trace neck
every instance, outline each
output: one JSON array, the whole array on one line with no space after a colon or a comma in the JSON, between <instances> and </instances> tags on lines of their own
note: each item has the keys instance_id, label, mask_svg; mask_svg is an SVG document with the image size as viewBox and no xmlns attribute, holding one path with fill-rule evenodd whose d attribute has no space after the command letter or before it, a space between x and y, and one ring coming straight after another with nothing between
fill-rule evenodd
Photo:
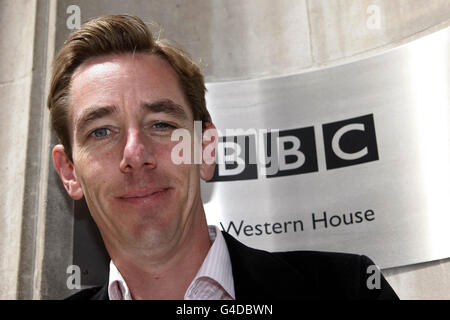
<instances>
[{"instance_id":1,"label":"neck","mask_svg":"<svg viewBox=\"0 0 450 320\"><path fill-rule=\"evenodd\" d=\"M185 226L185 231L178 241L167 246L166 243L162 244L163 251L159 247L157 253L148 248L123 248L110 251L111 258L120 272L127 284L131 292L133 299L157 300L170 299L182 300L189 286L202 264L211 246L207 224L203 209L201 206L203 214L199 215L197 221L193 221L190 225Z\"/></svg>"}]
</instances>

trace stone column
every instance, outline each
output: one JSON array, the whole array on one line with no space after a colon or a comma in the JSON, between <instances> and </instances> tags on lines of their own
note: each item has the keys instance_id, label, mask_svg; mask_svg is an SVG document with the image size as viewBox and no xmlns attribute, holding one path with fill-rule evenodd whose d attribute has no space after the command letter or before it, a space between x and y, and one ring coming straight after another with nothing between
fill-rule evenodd
<instances>
[{"instance_id":1,"label":"stone column","mask_svg":"<svg viewBox=\"0 0 450 320\"><path fill-rule=\"evenodd\" d=\"M0 133L0 163L3 168L0 172L1 181L0 204L0 299L38 299L42 297L56 297L64 290L66 276L65 269L60 266L70 264L72 257L72 235L73 227L72 204L64 195L53 171L50 157L52 141L49 126L49 115L45 105L49 71L54 53L54 37L57 0L0 0L0 69L0 98L2 107Z\"/></svg>"},{"instance_id":2,"label":"stone column","mask_svg":"<svg viewBox=\"0 0 450 320\"><path fill-rule=\"evenodd\" d=\"M32 78L34 34L35 30L36 2L23 0L13 1L2 0L0 4L0 64L1 68L0 79L0 103L1 107L0 146L0 163L2 167L0 171L0 224L0 273L1 277L0 286L0 299L16 299L19 291L18 284L23 228L26 219L23 215L24 207L26 164L28 137L29 131Z\"/></svg>"}]
</instances>

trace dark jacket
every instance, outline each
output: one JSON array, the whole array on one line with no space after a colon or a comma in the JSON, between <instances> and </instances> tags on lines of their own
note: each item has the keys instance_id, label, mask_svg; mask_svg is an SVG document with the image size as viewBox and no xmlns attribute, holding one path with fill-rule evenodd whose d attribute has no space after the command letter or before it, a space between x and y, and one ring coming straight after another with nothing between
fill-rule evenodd
<instances>
[{"instance_id":1,"label":"dark jacket","mask_svg":"<svg viewBox=\"0 0 450 320\"><path fill-rule=\"evenodd\" d=\"M381 274L378 288L369 289L368 284L377 284L372 279L374 275L374 270L368 268L374 264L368 257L352 254L334 253L311 251L295 251L270 253L266 251L251 248L246 246L225 232L223 233L230 255L234 280L236 300L249 299L297 300L302 299L342 299L361 300L384 299L398 299L396 294ZM69 297L70 299L108 300L108 283L103 286L85 289Z\"/></svg>"}]
</instances>

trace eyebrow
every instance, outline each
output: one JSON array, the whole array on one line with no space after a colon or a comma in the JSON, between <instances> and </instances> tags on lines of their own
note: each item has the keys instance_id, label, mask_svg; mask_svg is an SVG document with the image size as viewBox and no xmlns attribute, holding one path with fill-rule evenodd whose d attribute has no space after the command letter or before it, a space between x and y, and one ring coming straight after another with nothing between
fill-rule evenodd
<instances>
[{"instance_id":1,"label":"eyebrow","mask_svg":"<svg viewBox=\"0 0 450 320\"><path fill-rule=\"evenodd\" d=\"M149 103L142 103L141 108L154 113L165 113L173 116L182 121L186 120L189 118L183 107L181 105L177 104L170 99L162 99Z\"/></svg>"},{"instance_id":2,"label":"eyebrow","mask_svg":"<svg viewBox=\"0 0 450 320\"><path fill-rule=\"evenodd\" d=\"M113 106L93 106L86 108L78 118L76 121L76 126L77 130L81 132L89 123L93 121L118 112L117 107Z\"/></svg>"}]
</instances>

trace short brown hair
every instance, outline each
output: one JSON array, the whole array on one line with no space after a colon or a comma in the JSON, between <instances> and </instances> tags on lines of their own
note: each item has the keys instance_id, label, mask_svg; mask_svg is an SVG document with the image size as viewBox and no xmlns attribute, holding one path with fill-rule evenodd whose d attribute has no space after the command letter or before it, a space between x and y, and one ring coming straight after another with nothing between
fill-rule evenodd
<instances>
[{"instance_id":1,"label":"short brown hair","mask_svg":"<svg viewBox=\"0 0 450 320\"><path fill-rule=\"evenodd\" d=\"M51 82L47 105L50 111L52 127L64 148L67 155L72 161L72 149L68 124L69 94L72 76L77 67L89 58L120 53L143 53L154 54L164 59L172 66L178 77L180 86L190 106L195 120L199 120L203 123L212 121L206 106L205 97L206 89L204 83L204 79L199 68L186 53L165 41L154 39L152 33L143 21L139 17L128 15L106 15L101 17L93 19L82 25L80 29L71 34L56 57Z\"/></svg>"}]
</instances>

